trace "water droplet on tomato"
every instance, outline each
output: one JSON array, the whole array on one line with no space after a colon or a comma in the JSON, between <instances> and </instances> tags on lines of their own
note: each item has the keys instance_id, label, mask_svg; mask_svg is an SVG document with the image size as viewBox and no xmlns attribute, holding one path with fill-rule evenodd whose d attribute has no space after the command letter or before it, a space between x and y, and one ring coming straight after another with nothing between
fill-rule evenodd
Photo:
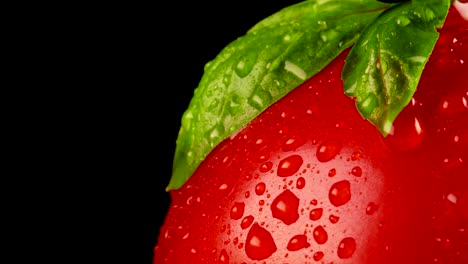
<instances>
[{"instance_id":1,"label":"water droplet on tomato","mask_svg":"<svg viewBox=\"0 0 468 264\"><path fill-rule=\"evenodd\" d=\"M271 205L272 216L282 221L286 224L289 225L297 221L299 217L298 211L299 203L299 199L289 190L285 190L279 195L275 198Z\"/></svg>"},{"instance_id":2,"label":"water droplet on tomato","mask_svg":"<svg viewBox=\"0 0 468 264\"><path fill-rule=\"evenodd\" d=\"M194 196L191 196L187 199L186 204L189 205L192 203L193 197Z\"/></svg>"},{"instance_id":3,"label":"water droplet on tomato","mask_svg":"<svg viewBox=\"0 0 468 264\"><path fill-rule=\"evenodd\" d=\"M370 202L367 207L366 209L366 213L367 215L371 215L375 213L377 211L378 207L374 202Z\"/></svg>"},{"instance_id":4,"label":"water droplet on tomato","mask_svg":"<svg viewBox=\"0 0 468 264\"><path fill-rule=\"evenodd\" d=\"M323 209L321 208L318 208L311 210L309 216L310 220L316 221L316 220L320 219L323 213Z\"/></svg>"},{"instance_id":5,"label":"water droplet on tomato","mask_svg":"<svg viewBox=\"0 0 468 264\"><path fill-rule=\"evenodd\" d=\"M329 170L331 171L328 172L328 176L331 177L335 176L336 174L336 170L337 169L333 168Z\"/></svg>"},{"instance_id":6,"label":"water droplet on tomato","mask_svg":"<svg viewBox=\"0 0 468 264\"><path fill-rule=\"evenodd\" d=\"M419 119L410 113L403 111L396 119L390 132L384 139L385 144L392 150L399 151L408 151L413 150L419 147L423 141L424 137L424 128L423 124L420 119Z\"/></svg>"},{"instance_id":7,"label":"water droplet on tomato","mask_svg":"<svg viewBox=\"0 0 468 264\"><path fill-rule=\"evenodd\" d=\"M243 216L245 204L244 202L235 202L232 208L231 209L230 213L230 217L235 220L239 219Z\"/></svg>"},{"instance_id":8,"label":"water droplet on tomato","mask_svg":"<svg viewBox=\"0 0 468 264\"><path fill-rule=\"evenodd\" d=\"M317 159L321 162L325 162L329 161L335 157L338 154L342 147L341 142L335 139L329 139L321 143L317 149L317 154L316 152Z\"/></svg>"},{"instance_id":9,"label":"water droplet on tomato","mask_svg":"<svg viewBox=\"0 0 468 264\"><path fill-rule=\"evenodd\" d=\"M355 161L360 159L362 155L363 154L359 151L354 151L356 152L353 152L351 156L351 160Z\"/></svg>"},{"instance_id":10,"label":"water droplet on tomato","mask_svg":"<svg viewBox=\"0 0 468 264\"><path fill-rule=\"evenodd\" d=\"M287 249L290 251L295 251L300 250L300 249L309 247L311 245L307 242L307 238L306 236L301 234L302 235L296 235L290 239L289 243L288 241Z\"/></svg>"},{"instance_id":11,"label":"water droplet on tomato","mask_svg":"<svg viewBox=\"0 0 468 264\"><path fill-rule=\"evenodd\" d=\"M248 233L245 246L245 251L247 255L250 259L257 260L262 260L267 258L271 256L277 249L276 245L270 232L265 229L256 223L254 223Z\"/></svg>"},{"instance_id":12,"label":"water droplet on tomato","mask_svg":"<svg viewBox=\"0 0 468 264\"><path fill-rule=\"evenodd\" d=\"M261 165L260 167L260 171L263 172L268 172L273 167L273 163L269 161L270 162L267 162Z\"/></svg>"},{"instance_id":13,"label":"water droplet on tomato","mask_svg":"<svg viewBox=\"0 0 468 264\"><path fill-rule=\"evenodd\" d=\"M337 250L338 256L342 259L346 259L350 257L354 254L356 247L356 243L354 238L348 237L346 238L344 238L340 243L338 247L338 252Z\"/></svg>"},{"instance_id":14,"label":"water droplet on tomato","mask_svg":"<svg viewBox=\"0 0 468 264\"><path fill-rule=\"evenodd\" d=\"M220 255L218 263L229 263L229 257L225 249L222 249Z\"/></svg>"},{"instance_id":15,"label":"water droplet on tomato","mask_svg":"<svg viewBox=\"0 0 468 264\"><path fill-rule=\"evenodd\" d=\"M303 160L301 156L297 155L292 155L288 157L287 157L280 161L278 166L277 175L281 177L286 177L294 175L300 168L303 163Z\"/></svg>"},{"instance_id":16,"label":"water droplet on tomato","mask_svg":"<svg viewBox=\"0 0 468 264\"><path fill-rule=\"evenodd\" d=\"M337 223L339 221L339 217L334 215L330 215L329 218L330 222L333 224Z\"/></svg>"},{"instance_id":17,"label":"water droplet on tomato","mask_svg":"<svg viewBox=\"0 0 468 264\"><path fill-rule=\"evenodd\" d=\"M362 171L361 167L357 166L356 166L352 168L351 173L353 175L357 177L360 177L362 175Z\"/></svg>"},{"instance_id":18,"label":"water droplet on tomato","mask_svg":"<svg viewBox=\"0 0 468 264\"><path fill-rule=\"evenodd\" d=\"M306 140L305 138L299 137L292 137L294 138L289 138L284 144L282 148L283 151L286 152L294 150L305 144Z\"/></svg>"},{"instance_id":19,"label":"water droplet on tomato","mask_svg":"<svg viewBox=\"0 0 468 264\"><path fill-rule=\"evenodd\" d=\"M255 192L257 195L261 195L265 192L266 188L266 187L265 183L261 182L257 184L255 188Z\"/></svg>"},{"instance_id":20,"label":"water droplet on tomato","mask_svg":"<svg viewBox=\"0 0 468 264\"><path fill-rule=\"evenodd\" d=\"M246 198L250 197L250 193L251 192L247 191L245 193L245 198Z\"/></svg>"},{"instance_id":21,"label":"water droplet on tomato","mask_svg":"<svg viewBox=\"0 0 468 264\"><path fill-rule=\"evenodd\" d=\"M314 253L313 258L315 261L319 261L324 257L324 253L322 251L318 251Z\"/></svg>"},{"instance_id":22,"label":"water droplet on tomato","mask_svg":"<svg viewBox=\"0 0 468 264\"><path fill-rule=\"evenodd\" d=\"M317 203L319 202L315 199L312 199L310 203L310 204L315 205L319 204Z\"/></svg>"},{"instance_id":23,"label":"water droplet on tomato","mask_svg":"<svg viewBox=\"0 0 468 264\"><path fill-rule=\"evenodd\" d=\"M254 221L254 217L251 215L244 217L241 223L241 228L244 229L248 228L253 222Z\"/></svg>"},{"instance_id":24,"label":"water droplet on tomato","mask_svg":"<svg viewBox=\"0 0 468 264\"><path fill-rule=\"evenodd\" d=\"M229 186L227 184L223 184L219 186L221 187L217 188L221 191L227 190Z\"/></svg>"},{"instance_id":25,"label":"water droplet on tomato","mask_svg":"<svg viewBox=\"0 0 468 264\"><path fill-rule=\"evenodd\" d=\"M299 189L301 189L305 187L305 179L302 177L300 177L297 179L296 186Z\"/></svg>"},{"instance_id":26,"label":"water droplet on tomato","mask_svg":"<svg viewBox=\"0 0 468 264\"><path fill-rule=\"evenodd\" d=\"M333 184L329 192L329 199L332 204L337 207L346 204L351 198L350 182L346 180L344 180Z\"/></svg>"},{"instance_id":27,"label":"water droplet on tomato","mask_svg":"<svg viewBox=\"0 0 468 264\"><path fill-rule=\"evenodd\" d=\"M318 226L314 229L313 234L313 236L315 240L318 244L325 244L328 239L328 235L324 228L322 226Z\"/></svg>"}]
</instances>

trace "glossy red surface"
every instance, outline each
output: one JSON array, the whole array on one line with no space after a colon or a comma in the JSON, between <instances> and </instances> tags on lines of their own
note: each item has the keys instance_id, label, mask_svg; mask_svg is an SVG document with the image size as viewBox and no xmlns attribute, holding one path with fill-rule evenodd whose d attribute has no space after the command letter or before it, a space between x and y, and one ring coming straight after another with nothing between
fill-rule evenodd
<instances>
[{"instance_id":1,"label":"glossy red surface","mask_svg":"<svg viewBox=\"0 0 468 264\"><path fill-rule=\"evenodd\" d=\"M455 10L451 9L449 17L434 51L430 58L413 99L396 120L391 135L384 139L373 125L362 119L357 111L353 100L344 95L340 75L346 53L341 55L322 71L273 105L239 132L221 143L205 160L190 179L180 190L171 191L172 203L155 249L154 263L405 263L437 263L468 264L468 22L461 19Z\"/></svg>"}]
</instances>

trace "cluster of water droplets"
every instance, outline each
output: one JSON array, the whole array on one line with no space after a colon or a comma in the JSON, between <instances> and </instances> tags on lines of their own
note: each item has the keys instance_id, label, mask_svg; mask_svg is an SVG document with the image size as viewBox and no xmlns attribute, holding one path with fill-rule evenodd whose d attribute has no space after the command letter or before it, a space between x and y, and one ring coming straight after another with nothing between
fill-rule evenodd
<instances>
[{"instance_id":1,"label":"cluster of water droplets","mask_svg":"<svg viewBox=\"0 0 468 264\"><path fill-rule=\"evenodd\" d=\"M336 225L340 221L339 210L331 211L329 207L339 208L349 203L353 196L352 191L352 180L362 178L365 173L358 163L364 154L359 150L350 152L346 161L352 163L347 171L339 171L334 167L322 172L316 168L318 164L326 164L335 159L344 159L340 153L343 147L341 142L336 139L327 139L318 144L316 140L309 141L301 137L296 136L283 140L282 153L277 156L263 156L259 158L262 162L255 173L246 175L243 179L251 188L247 190L232 203L230 211L230 220L225 221L238 226L222 226L222 233L226 234L225 245L232 244L231 251L226 249L226 254L219 255L224 259L228 259L233 247L244 251L250 260L265 260L272 256L280 248L285 248L289 253L282 257L287 258L292 254L304 250L305 257L315 261L321 261L326 259L327 254L333 254L340 259L351 258L357 249L357 241L351 236L345 236L338 240L333 251L323 251L316 247L331 242L327 231L328 225ZM328 201L319 201L315 198L308 201L302 201L300 197L305 197L316 188L324 188L324 186L317 186L307 185L310 178L324 177L332 181L328 190ZM298 220L303 217L308 219L308 224L302 233L291 233L288 239L278 239L275 234L280 233L282 229L304 223ZM308 144L313 145L312 149L316 149L314 155L317 161L316 165L305 163L311 158L303 158L304 152L297 151L303 146ZM378 210L379 206L371 200L362 211L362 215L372 215ZM252 140L260 149L269 143L260 137ZM240 227L240 232L232 231L237 236L233 239L229 237L228 230ZM261 179L264 177L275 177L275 180L268 179L268 184ZM244 234L244 242L240 242L239 233ZM279 222L267 220L271 217Z\"/></svg>"}]
</instances>

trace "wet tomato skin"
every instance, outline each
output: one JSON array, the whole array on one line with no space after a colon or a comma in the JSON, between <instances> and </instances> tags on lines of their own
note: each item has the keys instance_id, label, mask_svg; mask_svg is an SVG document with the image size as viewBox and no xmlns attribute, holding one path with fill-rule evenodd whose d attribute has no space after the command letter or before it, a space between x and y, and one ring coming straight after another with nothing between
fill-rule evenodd
<instances>
[{"instance_id":1,"label":"wet tomato skin","mask_svg":"<svg viewBox=\"0 0 468 264\"><path fill-rule=\"evenodd\" d=\"M456 10L451 9L445 26L424 71L413 99L396 120L391 135L385 138L357 112L353 99L344 95L340 75L347 52L343 53L322 71L270 107L240 131L224 141L215 148L183 187L171 192L172 202L155 249L154 263L322 263L468 263L468 77L468 23L460 18Z\"/></svg>"}]
</instances>

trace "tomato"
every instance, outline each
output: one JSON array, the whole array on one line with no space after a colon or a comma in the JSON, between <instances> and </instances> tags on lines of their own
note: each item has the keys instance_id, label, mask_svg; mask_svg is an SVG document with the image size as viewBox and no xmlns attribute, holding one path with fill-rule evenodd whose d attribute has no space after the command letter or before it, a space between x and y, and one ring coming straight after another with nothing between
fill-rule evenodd
<instances>
[{"instance_id":1,"label":"tomato","mask_svg":"<svg viewBox=\"0 0 468 264\"><path fill-rule=\"evenodd\" d=\"M468 263L468 79L468 25L452 7L434 50L424 70L416 92L411 101L396 119L389 134L386 138L356 110L355 101L344 94L341 73L348 50L343 53L324 69L268 108L239 131L215 147L181 189L170 191L172 202L159 236L153 263L444 263L459 264Z\"/></svg>"}]
</instances>

